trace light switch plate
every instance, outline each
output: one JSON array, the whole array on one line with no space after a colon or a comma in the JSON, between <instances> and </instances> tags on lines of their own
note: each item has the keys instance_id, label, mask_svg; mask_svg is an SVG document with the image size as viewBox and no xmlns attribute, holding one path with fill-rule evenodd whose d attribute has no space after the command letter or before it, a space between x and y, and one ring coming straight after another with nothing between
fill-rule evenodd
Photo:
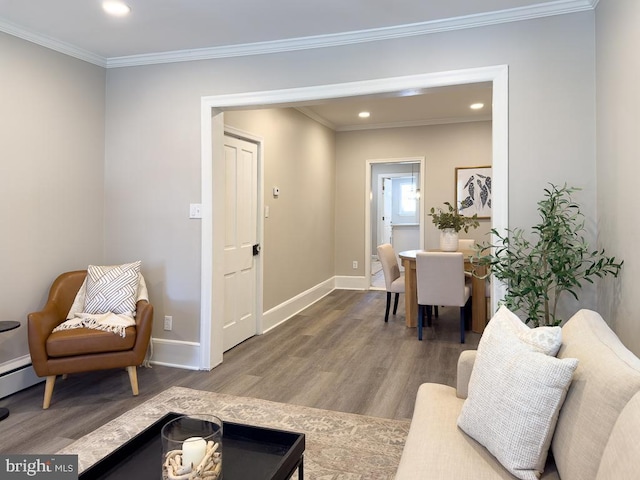
<instances>
[{"instance_id":1,"label":"light switch plate","mask_svg":"<svg viewBox=\"0 0 640 480\"><path fill-rule=\"evenodd\" d=\"M190 204L189 217L191 219L201 219L202 217L202 204Z\"/></svg>"}]
</instances>

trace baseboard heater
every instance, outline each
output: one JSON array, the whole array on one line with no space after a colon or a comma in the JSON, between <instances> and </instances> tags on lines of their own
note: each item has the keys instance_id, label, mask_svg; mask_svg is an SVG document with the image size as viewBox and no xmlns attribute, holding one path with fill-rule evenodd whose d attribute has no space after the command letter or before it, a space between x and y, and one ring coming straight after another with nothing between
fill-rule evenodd
<instances>
[{"instance_id":1,"label":"baseboard heater","mask_svg":"<svg viewBox=\"0 0 640 480\"><path fill-rule=\"evenodd\" d=\"M32 364L28 362L28 364L15 367L0 374L0 399L44 381L45 378L38 377L33 369Z\"/></svg>"}]
</instances>

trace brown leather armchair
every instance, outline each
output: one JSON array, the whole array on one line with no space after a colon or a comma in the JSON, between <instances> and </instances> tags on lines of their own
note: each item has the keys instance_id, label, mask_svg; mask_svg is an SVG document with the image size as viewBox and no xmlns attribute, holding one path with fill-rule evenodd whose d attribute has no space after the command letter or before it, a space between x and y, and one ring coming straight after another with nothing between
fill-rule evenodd
<instances>
[{"instance_id":1,"label":"brown leather armchair","mask_svg":"<svg viewBox=\"0 0 640 480\"><path fill-rule=\"evenodd\" d=\"M124 338L116 334L95 329L81 328L52 332L54 328L65 320L76 295L86 276L87 270L62 273L51 286L48 299L42 311L28 314L28 341L33 366L37 375L41 377L47 376L46 381L43 410L49 407L57 375L126 367L134 396L138 395L137 366L143 362L150 339L153 319L153 306L143 299L136 303L136 327L127 327Z\"/></svg>"}]
</instances>

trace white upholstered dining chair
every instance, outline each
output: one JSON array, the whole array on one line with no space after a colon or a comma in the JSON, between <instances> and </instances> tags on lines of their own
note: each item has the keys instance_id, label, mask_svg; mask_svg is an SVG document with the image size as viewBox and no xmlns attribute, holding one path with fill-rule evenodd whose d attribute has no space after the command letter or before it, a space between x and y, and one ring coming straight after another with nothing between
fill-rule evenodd
<instances>
[{"instance_id":1,"label":"white upholstered dining chair","mask_svg":"<svg viewBox=\"0 0 640 480\"><path fill-rule=\"evenodd\" d=\"M396 255L392 245L387 243L377 246L378 257L381 263L385 281L386 292L387 290L385 317L385 322L388 322L390 308L391 294L395 293L393 313L395 316L397 309L399 294L405 292L405 277L401 275Z\"/></svg>"},{"instance_id":2,"label":"white upholstered dining chair","mask_svg":"<svg viewBox=\"0 0 640 480\"><path fill-rule=\"evenodd\" d=\"M460 307L460 343L465 343L465 308L471 297L471 284L465 281L463 252L419 252L416 257L418 315L418 339L422 341L422 329L426 312L427 326L431 326L431 307L435 305Z\"/></svg>"},{"instance_id":3,"label":"white upholstered dining chair","mask_svg":"<svg viewBox=\"0 0 640 480\"><path fill-rule=\"evenodd\" d=\"M474 239L459 239L458 242L458 251L469 251L474 249L476 244Z\"/></svg>"}]
</instances>

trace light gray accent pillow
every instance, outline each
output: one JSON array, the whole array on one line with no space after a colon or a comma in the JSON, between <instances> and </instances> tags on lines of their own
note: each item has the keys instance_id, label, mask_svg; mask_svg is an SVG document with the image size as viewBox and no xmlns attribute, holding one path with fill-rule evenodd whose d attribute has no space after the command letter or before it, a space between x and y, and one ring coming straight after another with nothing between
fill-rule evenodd
<instances>
[{"instance_id":1,"label":"light gray accent pillow","mask_svg":"<svg viewBox=\"0 0 640 480\"><path fill-rule=\"evenodd\" d=\"M501 307L486 327L479 345L475 363L469 384L469 393L458 419L459 428L483 445L512 475L524 480L536 480L543 471L550 443L560 410L578 363L577 359L557 359L547 353L556 353L561 342L561 329L557 327L542 327L530 329L505 307Z\"/></svg>"},{"instance_id":2,"label":"light gray accent pillow","mask_svg":"<svg viewBox=\"0 0 640 480\"><path fill-rule=\"evenodd\" d=\"M85 303L87 278L86 277L82 284L66 317L67 320L75 318L77 314L84 313L83 311ZM136 303L141 300L149 301L148 288L147 290L146 282L143 275L140 272L139 277L139 281L136 298Z\"/></svg>"},{"instance_id":3,"label":"light gray accent pillow","mask_svg":"<svg viewBox=\"0 0 640 480\"><path fill-rule=\"evenodd\" d=\"M118 314L127 314L132 316L136 308L136 303L141 261L127 264L108 266L99 266L89 265L87 271L86 293L83 313L94 314L101 314L110 312Z\"/></svg>"}]
</instances>

